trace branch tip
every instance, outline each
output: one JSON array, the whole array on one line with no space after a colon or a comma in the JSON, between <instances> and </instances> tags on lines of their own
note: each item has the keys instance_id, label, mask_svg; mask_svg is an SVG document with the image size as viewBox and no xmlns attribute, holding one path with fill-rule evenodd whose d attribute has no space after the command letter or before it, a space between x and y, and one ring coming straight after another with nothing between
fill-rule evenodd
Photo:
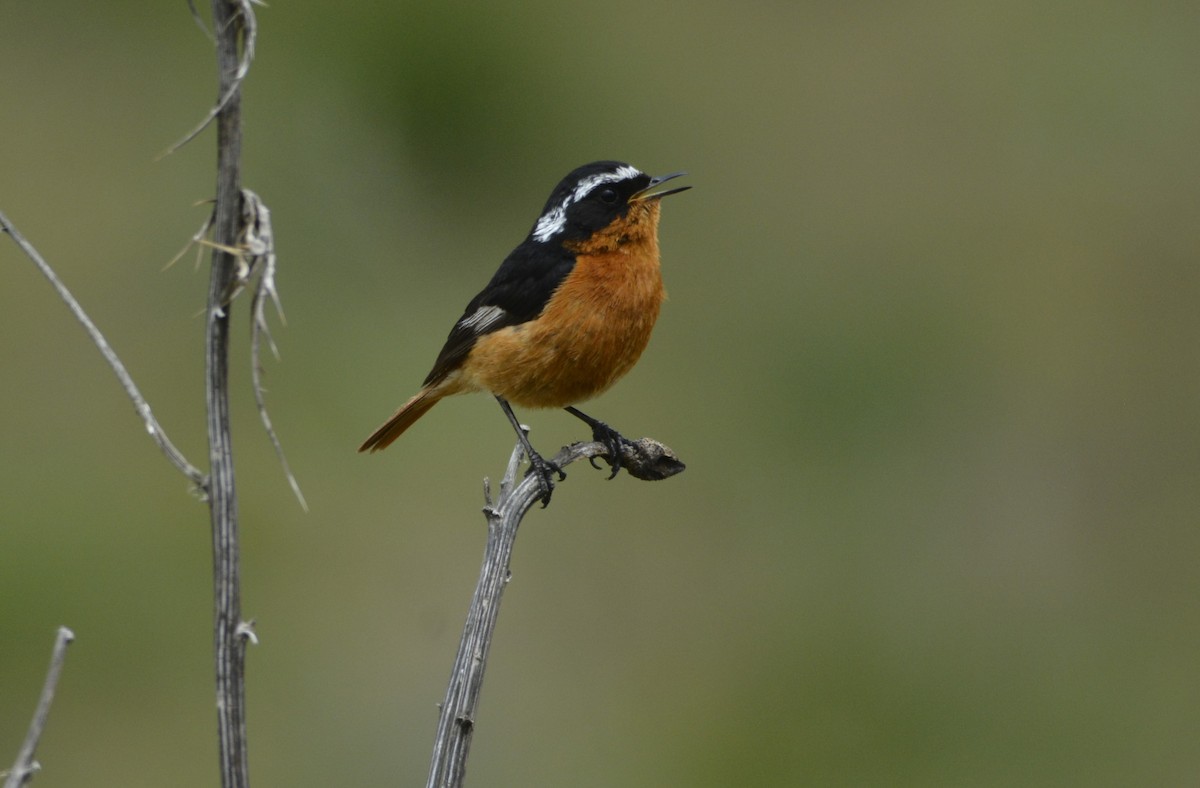
<instances>
[{"instance_id":1,"label":"branch tip","mask_svg":"<svg viewBox=\"0 0 1200 788\"><path fill-rule=\"evenodd\" d=\"M37 747L45 727L50 709L65 660L66 650L76 637L68 627L59 626L52 652L50 664L33 718L16 760L7 774L2 788L19 788L29 781L42 767L34 758Z\"/></svg>"},{"instance_id":2,"label":"branch tip","mask_svg":"<svg viewBox=\"0 0 1200 788\"><path fill-rule=\"evenodd\" d=\"M241 56L238 61L236 70L225 91L197 126L176 142L155 157L155 161L159 161L171 155L193 140L211 124L229 104L240 88L254 59L257 36L257 22L252 5L265 5L252 0L233 0L239 11L229 19L229 25L241 20ZM209 37L214 40L196 10L193 0L189 0L189 6L192 10L193 17ZM225 28L214 24L214 29L221 27L220 34L225 35Z\"/></svg>"}]
</instances>

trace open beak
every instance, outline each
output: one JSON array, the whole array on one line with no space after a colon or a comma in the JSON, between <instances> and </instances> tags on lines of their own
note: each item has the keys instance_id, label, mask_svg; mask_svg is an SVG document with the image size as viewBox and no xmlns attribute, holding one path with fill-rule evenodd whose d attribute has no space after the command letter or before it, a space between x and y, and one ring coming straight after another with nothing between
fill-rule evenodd
<instances>
[{"instance_id":1,"label":"open beak","mask_svg":"<svg viewBox=\"0 0 1200 788\"><path fill-rule=\"evenodd\" d=\"M664 183L678 177L688 174L682 171L652 178L648 186L634 194L630 199L632 201L639 201L657 199L673 194L688 190L692 186L683 186L656 192L652 192L652 190Z\"/></svg>"}]
</instances>

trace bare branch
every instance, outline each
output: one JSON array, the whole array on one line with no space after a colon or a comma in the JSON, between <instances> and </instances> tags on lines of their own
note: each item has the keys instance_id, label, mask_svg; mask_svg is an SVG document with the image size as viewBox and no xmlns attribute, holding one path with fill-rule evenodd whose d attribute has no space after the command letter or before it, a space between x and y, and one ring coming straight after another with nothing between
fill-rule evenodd
<instances>
[{"instance_id":1,"label":"bare branch","mask_svg":"<svg viewBox=\"0 0 1200 788\"><path fill-rule=\"evenodd\" d=\"M112 369L143 420L146 430L158 445L170 462L186 476L198 490L204 491L207 484L206 476L188 461L170 440L154 416L149 405L123 364L101 333L77 301L36 249L20 233L4 215L0 212L0 229L8 233L22 250L34 263L55 289L75 317L79 321Z\"/></svg>"},{"instance_id":2,"label":"bare branch","mask_svg":"<svg viewBox=\"0 0 1200 788\"><path fill-rule=\"evenodd\" d=\"M216 119L221 112L228 106L238 92L254 58L257 35L257 22L253 9L253 4L263 4L255 0L236 0L237 12L227 16L223 26L214 15L214 26L219 48L219 40L230 35L242 38L242 48L233 77L214 105L198 125L156 158L161 159L172 154L195 138ZM204 28L193 3L189 1L194 17L203 30Z\"/></svg>"},{"instance_id":3,"label":"bare branch","mask_svg":"<svg viewBox=\"0 0 1200 788\"><path fill-rule=\"evenodd\" d=\"M275 451L289 485L304 511L308 512L308 506L295 476L291 470L278 435L274 429L266 406L260 348L264 338L276 360L281 356L270 333L265 307L270 299L282 325L287 325L275 281L277 258L269 209L260 197L250 189L241 189L241 222L236 246L221 246L206 239L215 218L211 213L185 246L165 267L170 267L192 248L218 248L234 256L235 264L233 278L222 300L221 309L225 310L245 289L251 281L256 281L251 305L251 339L252 387L260 420Z\"/></svg>"},{"instance_id":4,"label":"bare branch","mask_svg":"<svg viewBox=\"0 0 1200 788\"><path fill-rule=\"evenodd\" d=\"M246 282L257 273L258 277L251 306L252 319L251 333L252 386L261 422L272 444L290 486L304 511L308 511L307 504L288 462L277 434L272 425L265 402L265 389L262 384L263 369L260 358L261 339L265 338L274 356L279 359L279 352L271 336L265 314L265 305L268 299L272 302L281 323L286 324L282 307L275 283L276 257L269 209L258 195L249 189L242 189L243 217L240 246L245 264L245 272L240 266L237 272L237 289L244 287Z\"/></svg>"},{"instance_id":5,"label":"bare branch","mask_svg":"<svg viewBox=\"0 0 1200 788\"><path fill-rule=\"evenodd\" d=\"M485 479L485 492L488 535L483 564L467 617L447 691L441 706L427 788L457 788L463 784L484 674L503 591L511 577L510 564L517 531L523 517L544 494L537 474L528 475L518 483L516 477L522 454L519 441L510 458L497 500L492 502L489 482ZM662 480L683 471L685 467L671 449L652 439L642 439L622 445L622 467L637 479ZM608 456L604 443L590 442L567 446L552 460L560 469L580 459Z\"/></svg>"},{"instance_id":6,"label":"bare branch","mask_svg":"<svg viewBox=\"0 0 1200 788\"><path fill-rule=\"evenodd\" d=\"M223 788L249 788L245 703L245 669L246 629L241 619L239 522L230 426L228 371L229 359L229 319L225 304L235 280L237 235L241 224L242 196L240 181L241 132L241 83L249 57L239 57L239 43L249 48L254 22L245 0L212 0L213 27L217 38L217 64L219 80L217 113L217 178L213 225L213 244L206 327L206 403L211 472L209 490L214 566L214 649L221 779Z\"/></svg>"},{"instance_id":7,"label":"bare branch","mask_svg":"<svg viewBox=\"0 0 1200 788\"><path fill-rule=\"evenodd\" d=\"M74 633L66 627L59 627L49 667L38 704L34 716L14 765L8 773L3 788L19 788L29 782L40 767L34 758L38 744L43 733L65 659L67 646L74 640Z\"/></svg>"}]
</instances>

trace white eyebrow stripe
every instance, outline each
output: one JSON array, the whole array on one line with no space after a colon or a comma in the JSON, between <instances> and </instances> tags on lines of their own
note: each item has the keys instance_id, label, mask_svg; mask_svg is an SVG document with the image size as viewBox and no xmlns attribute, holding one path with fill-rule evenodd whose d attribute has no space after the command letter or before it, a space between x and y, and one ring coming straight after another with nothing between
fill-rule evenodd
<instances>
[{"instance_id":1,"label":"white eyebrow stripe","mask_svg":"<svg viewBox=\"0 0 1200 788\"><path fill-rule=\"evenodd\" d=\"M555 207L539 218L533 232L533 238L540 242L546 242L564 229L566 220L566 211L570 205L587 197L594 189L600 185L638 177L643 174L636 168L628 165L624 165L612 172L599 173L584 179L576 186L575 190L564 199L561 204Z\"/></svg>"},{"instance_id":2,"label":"white eyebrow stripe","mask_svg":"<svg viewBox=\"0 0 1200 788\"><path fill-rule=\"evenodd\" d=\"M573 194L573 202L577 202L583 199L598 186L602 184L615 182L636 177L642 173L632 166L623 166L611 173L601 173L582 180L577 186ZM564 208L570 203L564 201Z\"/></svg>"},{"instance_id":3,"label":"white eyebrow stripe","mask_svg":"<svg viewBox=\"0 0 1200 788\"><path fill-rule=\"evenodd\" d=\"M502 308L493 305L478 308L474 313L460 320L459 327L471 329L476 334L483 334L490 327L503 319L507 314Z\"/></svg>"}]
</instances>

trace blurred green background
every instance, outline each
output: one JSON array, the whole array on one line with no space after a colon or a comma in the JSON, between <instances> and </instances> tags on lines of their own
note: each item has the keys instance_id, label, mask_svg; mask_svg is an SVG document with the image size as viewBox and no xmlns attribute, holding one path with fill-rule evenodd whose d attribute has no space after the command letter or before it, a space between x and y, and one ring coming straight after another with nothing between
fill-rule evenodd
<instances>
[{"instance_id":1,"label":"blurred green background","mask_svg":"<svg viewBox=\"0 0 1200 788\"><path fill-rule=\"evenodd\" d=\"M587 409L632 435L655 435L688 461L685 475L654 485L574 467L549 508L526 518L492 656L469 771L473 786L1193 785L1200 781L1200 483L1200 266L1200 6L1166 2L805 3L761 2L291 3L261 7L258 57L245 88L245 180L272 208L288 327L275 329L284 360L266 362L271 413L313 511L299 511L256 420L249 382L246 302L238 302L233 401L243 530L244 609L263 641L249 652L250 755L256 785L422 785L441 697L482 553L481 478L501 473L513 436L494 403L480 396L444 402L383 456L356 456L354 447L418 385L459 311L532 224L552 185L577 164L620 158L654 173L688 168L695 190L667 202L661 234L670 299L640 367ZM152 444L105 364L44 281L11 242L0 238L0 761L16 756L59 623L78 633L40 751L39 786L212 786L216 780L208 513ZM215 93L213 54L182 3L0 3L0 207L56 268L121 355L177 445L203 466L202 319L207 266L163 268L201 222L213 182L213 133L163 161L154 157L198 121ZM527 412L535 443L547 450L585 435L569 415Z\"/></svg>"}]
</instances>

